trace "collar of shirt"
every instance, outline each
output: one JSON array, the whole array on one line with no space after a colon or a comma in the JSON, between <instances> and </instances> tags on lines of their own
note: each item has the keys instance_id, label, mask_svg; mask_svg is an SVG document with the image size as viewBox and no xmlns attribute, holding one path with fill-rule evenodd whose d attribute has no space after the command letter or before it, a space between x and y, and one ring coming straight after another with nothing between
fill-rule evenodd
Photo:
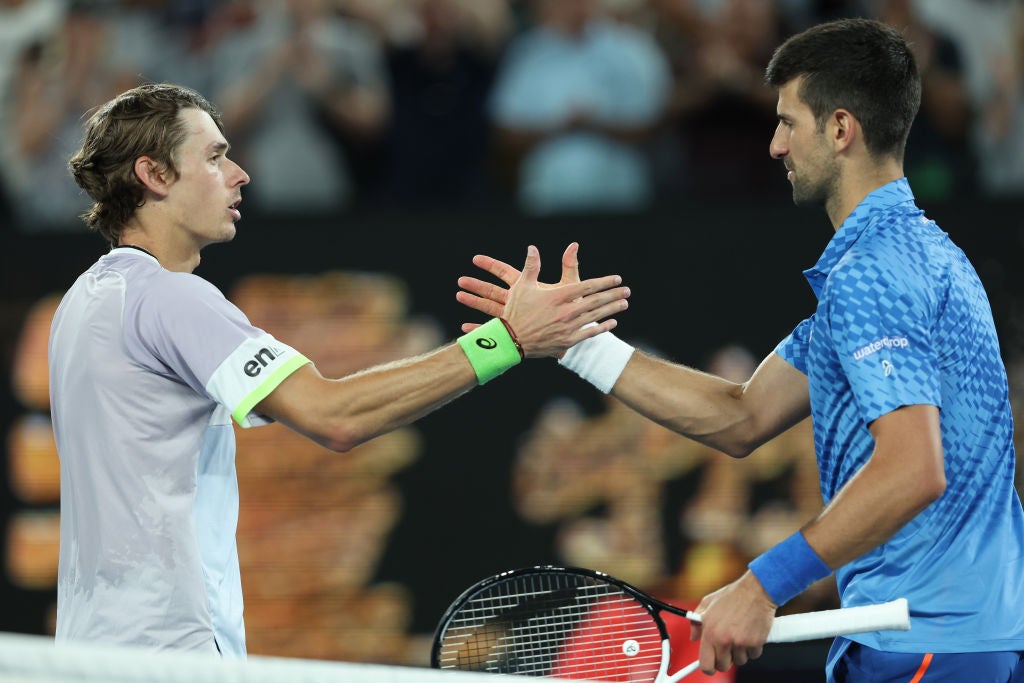
<instances>
[{"instance_id":1,"label":"collar of shirt","mask_svg":"<svg viewBox=\"0 0 1024 683\"><path fill-rule=\"evenodd\" d=\"M816 296L820 298L820 293L830 272L858 239L872 222L872 218L879 212L909 201L914 202L913 194L906 178L899 178L869 193L845 220L830 241L815 265L803 272Z\"/></svg>"}]
</instances>

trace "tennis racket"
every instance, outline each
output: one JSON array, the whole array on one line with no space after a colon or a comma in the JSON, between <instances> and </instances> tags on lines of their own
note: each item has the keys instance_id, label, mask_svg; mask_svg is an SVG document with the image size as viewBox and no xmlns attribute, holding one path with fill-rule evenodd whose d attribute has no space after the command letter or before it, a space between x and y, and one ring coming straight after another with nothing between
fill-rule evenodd
<instances>
[{"instance_id":1,"label":"tennis racket","mask_svg":"<svg viewBox=\"0 0 1024 683\"><path fill-rule=\"evenodd\" d=\"M462 593L445 612L435 634L430 662L434 668L605 681L642 681L672 683L697 670L698 661L670 674L667 670L671 651L668 632L659 613L668 612L699 622L699 615L654 599L632 586L603 573L589 569L541 566L505 572L482 580ZM905 630L910 628L907 601L903 598L883 604L776 617L767 642L791 642L888 629Z\"/></svg>"}]
</instances>

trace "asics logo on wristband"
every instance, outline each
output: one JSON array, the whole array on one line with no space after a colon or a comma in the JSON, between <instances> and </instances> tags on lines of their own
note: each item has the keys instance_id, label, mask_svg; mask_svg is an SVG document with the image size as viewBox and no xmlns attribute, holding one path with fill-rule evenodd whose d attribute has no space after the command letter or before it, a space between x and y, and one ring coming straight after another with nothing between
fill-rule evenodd
<instances>
[{"instance_id":1,"label":"asics logo on wristband","mask_svg":"<svg viewBox=\"0 0 1024 683\"><path fill-rule=\"evenodd\" d=\"M494 339L490 338L480 338L475 341L477 346L483 349L490 350L496 348L498 345Z\"/></svg>"}]
</instances>

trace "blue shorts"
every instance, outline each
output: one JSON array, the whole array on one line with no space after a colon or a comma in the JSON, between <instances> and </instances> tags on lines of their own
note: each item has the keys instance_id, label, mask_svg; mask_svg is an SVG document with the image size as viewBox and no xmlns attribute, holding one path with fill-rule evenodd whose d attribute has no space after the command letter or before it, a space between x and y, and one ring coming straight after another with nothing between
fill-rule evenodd
<instances>
[{"instance_id":1,"label":"blue shorts","mask_svg":"<svg viewBox=\"0 0 1024 683\"><path fill-rule=\"evenodd\" d=\"M930 653L897 653L880 651L843 638L837 638L830 649L826 671L828 683L1011 683L1024 683L1024 652Z\"/></svg>"}]
</instances>

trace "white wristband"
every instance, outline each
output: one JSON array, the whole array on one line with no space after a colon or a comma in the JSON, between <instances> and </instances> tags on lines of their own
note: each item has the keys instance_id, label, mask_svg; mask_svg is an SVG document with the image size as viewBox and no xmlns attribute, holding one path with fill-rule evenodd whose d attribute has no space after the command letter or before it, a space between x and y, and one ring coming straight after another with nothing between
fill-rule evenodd
<instances>
[{"instance_id":1,"label":"white wristband","mask_svg":"<svg viewBox=\"0 0 1024 683\"><path fill-rule=\"evenodd\" d=\"M558 362L592 384L606 394L611 391L632 355L635 348L618 338L610 332L606 332L584 340L571 347Z\"/></svg>"}]
</instances>

